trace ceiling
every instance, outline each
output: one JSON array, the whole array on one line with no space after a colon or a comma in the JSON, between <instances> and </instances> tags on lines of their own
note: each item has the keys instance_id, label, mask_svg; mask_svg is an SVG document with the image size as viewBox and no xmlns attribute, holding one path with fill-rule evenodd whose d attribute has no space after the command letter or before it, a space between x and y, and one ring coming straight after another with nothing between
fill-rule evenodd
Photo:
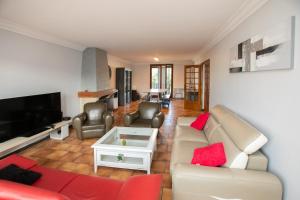
<instances>
[{"instance_id":1,"label":"ceiling","mask_svg":"<svg viewBox=\"0 0 300 200\"><path fill-rule=\"evenodd\" d=\"M153 62L153 57L157 57L162 61L168 61L191 60L212 38L220 28L242 6L245 0L21 0L0 0L0 18L4 19L31 30L48 35L81 47L97 47L105 50L110 54L134 62Z\"/></svg>"}]
</instances>

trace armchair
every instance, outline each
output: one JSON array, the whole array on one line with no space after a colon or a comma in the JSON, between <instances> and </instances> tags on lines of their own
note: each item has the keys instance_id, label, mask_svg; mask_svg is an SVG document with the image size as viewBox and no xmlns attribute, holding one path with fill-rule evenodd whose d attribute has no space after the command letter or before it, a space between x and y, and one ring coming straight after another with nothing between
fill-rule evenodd
<instances>
[{"instance_id":1,"label":"armchair","mask_svg":"<svg viewBox=\"0 0 300 200\"><path fill-rule=\"evenodd\" d=\"M160 128L162 125L164 121L164 115L160 110L160 105L159 103L147 102L141 102L139 105L138 110L134 112L130 113L128 113L124 116L124 120L125 126L130 127L143 127Z\"/></svg>"},{"instance_id":2,"label":"armchair","mask_svg":"<svg viewBox=\"0 0 300 200\"><path fill-rule=\"evenodd\" d=\"M103 103L97 102L93 103L88 103L84 105L84 112L78 115L73 118L73 127L75 128L77 136L80 140L87 138L100 137L102 136L112 128L114 121L113 115L111 113L107 112L107 105Z\"/></svg>"}]
</instances>

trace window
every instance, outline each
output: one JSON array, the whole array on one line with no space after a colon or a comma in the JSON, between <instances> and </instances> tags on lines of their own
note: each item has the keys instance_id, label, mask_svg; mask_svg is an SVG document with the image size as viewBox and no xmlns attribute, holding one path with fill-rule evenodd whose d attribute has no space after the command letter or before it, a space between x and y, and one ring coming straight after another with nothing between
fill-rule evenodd
<instances>
[{"instance_id":1,"label":"window","mask_svg":"<svg viewBox=\"0 0 300 200\"><path fill-rule=\"evenodd\" d=\"M150 85L151 89L168 89L168 94L172 95L173 87L173 64L153 64L151 65L150 66Z\"/></svg>"}]
</instances>

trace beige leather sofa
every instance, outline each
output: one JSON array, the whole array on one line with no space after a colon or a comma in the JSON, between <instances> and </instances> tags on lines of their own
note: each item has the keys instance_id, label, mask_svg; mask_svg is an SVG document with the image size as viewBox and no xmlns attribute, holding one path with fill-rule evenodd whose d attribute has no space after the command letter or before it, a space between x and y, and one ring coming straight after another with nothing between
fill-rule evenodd
<instances>
[{"instance_id":1,"label":"beige leather sofa","mask_svg":"<svg viewBox=\"0 0 300 200\"><path fill-rule=\"evenodd\" d=\"M218 105L211 110L210 117L203 131L199 131L194 129L189 126L196 117L178 117L174 140L170 167L172 178L173 199L176 200L270 200L278 200L282 199L282 186L280 180L275 176L267 171L268 163L268 159L259 149L267 142L267 138L254 127L242 119L236 114L224 106ZM227 162L221 167L209 167L190 164L193 154L195 148L202 147L217 142L223 142L227 159Z\"/></svg>"}]
</instances>

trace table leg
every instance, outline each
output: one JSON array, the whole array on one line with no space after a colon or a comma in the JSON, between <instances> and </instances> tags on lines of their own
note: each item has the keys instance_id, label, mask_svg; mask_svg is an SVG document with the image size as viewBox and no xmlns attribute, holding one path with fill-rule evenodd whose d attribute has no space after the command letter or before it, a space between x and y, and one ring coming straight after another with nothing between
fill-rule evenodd
<instances>
[{"instance_id":1,"label":"table leg","mask_svg":"<svg viewBox=\"0 0 300 200\"><path fill-rule=\"evenodd\" d=\"M151 172L151 153L148 153L146 156L146 160L145 158L147 169L147 174L150 174Z\"/></svg>"},{"instance_id":2,"label":"table leg","mask_svg":"<svg viewBox=\"0 0 300 200\"><path fill-rule=\"evenodd\" d=\"M97 173L97 164L96 159L97 161L96 153L95 149L94 151L94 173Z\"/></svg>"}]
</instances>

